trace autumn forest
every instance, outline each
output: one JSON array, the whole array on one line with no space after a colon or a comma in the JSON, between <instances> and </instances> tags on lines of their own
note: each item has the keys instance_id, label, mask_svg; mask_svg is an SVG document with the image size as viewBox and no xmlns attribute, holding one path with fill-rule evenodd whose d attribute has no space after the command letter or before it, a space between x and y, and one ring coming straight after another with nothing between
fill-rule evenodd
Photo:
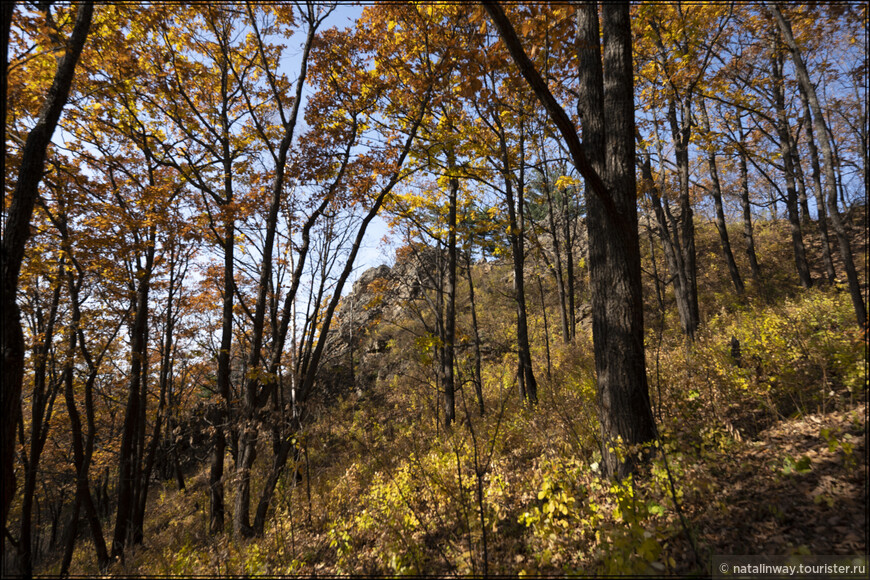
<instances>
[{"instance_id":1,"label":"autumn forest","mask_svg":"<svg viewBox=\"0 0 870 580\"><path fill-rule=\"evenodd\" d=\"M81 1L2 2L4 151L0 299L2 367L2 572L5 576L329 576L715 575L723 557L748 555L867 565L868 213L867 3L709 2L427 2L351 4L319 2L104 3Z\"/></svg>"}]
</instances>

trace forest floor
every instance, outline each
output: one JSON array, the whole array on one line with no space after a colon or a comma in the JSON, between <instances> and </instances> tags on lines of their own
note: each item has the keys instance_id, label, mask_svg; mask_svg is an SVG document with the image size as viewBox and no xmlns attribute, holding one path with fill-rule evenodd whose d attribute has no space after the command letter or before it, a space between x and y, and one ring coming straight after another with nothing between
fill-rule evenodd
<instances>
[{"instance_id":1,"label":"forest floor","mask_svg":"<svg viewBox=\"0 0 870 580\"><path fill-rule=\"evenodd\" d=\"M852 408L781 420L751 438L720 438L714 448L703 445L671 453L688 466L676 483L688 530L671 514L668 524L652 528L663 549L659 558L644 572L689 575L709 573L710 558L715 555L844 555L867 554L867 479L866 403L857 403ZM237 542L225 537L213 540L206 535L207 470L189 479L187 492L177 492L169 481L154 491L145 543L128 554L126 565L117 565L111 572L118 575L191 574L209 572L220 575L293 573L304 575L327 575L344 571L336 567L335 543L323 516L329 509L314 498L313 517L305 503L303 485L299 485L296 521L284 513L280 546L272 555L254 542ZM559 560L535 563L528 542L521 540L526 528L517 524L513 513L491 538L490 557L505 561L490 563L501 575L513 567L513 573L548 574L565 572L554 566ZM445 573L440 563L418 573ZM696 562L689 536L695 540L701 567ZM595 568L575 572L596 574ZM273 529L269 544L278 536Z\"/></svg>"},{"instance_id":2,"label":"forest floor","mask_svg":"<svg viewBox=\"0 0 870 580\"><path fill-rule=\"evenodd\" d=\"M746 554L788 554L845 555L867 553L867 515L866 404L859 404L852 409L785 420L765 430L752 440L735 441L728 450L709 455L699 466L708 470L715 484L715 493L694 503L691 517L692 525L710 553L723 555Z\"/></svg>"}]
</instances>

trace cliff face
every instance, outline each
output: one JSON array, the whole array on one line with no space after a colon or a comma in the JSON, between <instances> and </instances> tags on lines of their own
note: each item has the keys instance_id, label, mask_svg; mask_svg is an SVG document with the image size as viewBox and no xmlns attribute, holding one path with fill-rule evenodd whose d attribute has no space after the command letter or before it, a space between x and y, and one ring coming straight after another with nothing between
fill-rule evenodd
<instances>
[{"instance_id":1,"label":"cliff face","mask_svg":"<svg viewBox=\"0 0 870 580\"><path fill-rule=\"evenodd\" d=\"M430 247L409 247L399 251L394 266L381 265L366 270L353 285L352 291L344 297L333 322L318 377L322 392L328 396L339 396L354 393L363 397L369 387L402 371L414 356L414 341L434 332L433 312L437 301L435 288L441 286L440 281L447 262L446 255ZM513 273L509 262L503 259L479 263L473 266L478 304L478 316L481 320L481 352L484 358L501 357L513 348L485 321L496 312L485 312L497 300L496 311L513 312L510 305L513 283ZM470 309L465 270L463 265L458 273L457 317L464 317L464 331L456 346L459 357L474 345L469 324ZM576 314L579 328L589 331L591 324L591 312L587 304L578 303ZM575 264L585 259L586 243L579 243L575 249ZM538 288L534 271L528 267L526 274L528 288ZM543 285L550 287L554 283L549 271ZM498 315L499 322L511 327L511 322ZM539 248L546 252L548 239ZM549 308L556 308L554 301Z\"/></svg>"},{"instance_id":2,"label":"cliff face","mask_svg":"<svg viewBox=\"0 0 870 580\"><path fill-rule=\"evenodd\" d=\"M438 270L436 250L427 249L415 255L400 257L393 267L382 265L366 270L354 284L350 293L343 298L328 338L326 351L319 375L319 379L329 394L336 395L352 392L362 396L368 386L396 371L399 363L386 356L400 333L400 323L408 314L408 305L421 297L424 289Z\"/></svg>"}]
</instances>

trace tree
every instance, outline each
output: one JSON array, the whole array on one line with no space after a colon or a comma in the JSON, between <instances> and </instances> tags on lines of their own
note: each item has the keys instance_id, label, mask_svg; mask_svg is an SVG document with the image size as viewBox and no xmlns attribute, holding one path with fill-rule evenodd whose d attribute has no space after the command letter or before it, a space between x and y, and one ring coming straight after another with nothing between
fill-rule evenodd
<instances>
[{"instance_id":1,"label":"tree","mask_svg":"<svg viewBox=\"0 0 870 580\"><path fill-rule=\"evenodd\" d=\"M771 56L770 54L773 103L776 116L775 128L779 138L780 156L782 161L786 187L786 202L788 219L791 229L792 244L798 276L802 286L806 288L812 286L812 281L807 260L799 216L798 199L795 181L796 174L794 162L796 158L792 141L791 131L788 121L785 105L782 55L779 46L777 35L771 36Z\"/></svg>"},{"instance_id":2,"label":"tree","mask_svg":"<svg viewBox=\"0 0 870 580\"><path fill-rule=\"evenodd\" d=\"M740 196L744 229L744 238L746 245L746 252L749 262L752 276L757 282L761 276L761 271L756 254L751 213L751 205L749 193L749 182L744 130L743 128L741 111L737 110L735 116L738 132L737 144L739 160L740 180Z\"/></svg>"},{"instance_id":3,"label":"tree","mask_svg":"<svg viewBox=\"0 0 870 580\"><path fill-rule=\"evenodd\" d=\"M2 351L4 374L4 383L2 391L2 409L4 420L2 435L3 503L2 508L2 523L4 530L15 488L14 463L14 431L20 411L20 400L23 376L24 339L21 328L20 315L16 301L19 275L26 242L30 234L30 222L44 169L47 150L69 95L77 63L85 44L93 14L93 2L85 1L78 6L74 27L57 66L53 81L41 108L35 125L29 133L23 148L12 200L6 218L6 226L2 238L0 296ZM7 45L8 27L4 18L4 51ZM0 548L5 545L5 535ZM14 5L7 8L13 11Z\"/></svg>"},{"instance_id":4,"label":"tree","mask_svg":"<svg viewBox=\"0 0 870 580\"><path fill-rule=\"evenodd\" d=\"M741 295L745 293L744 285L734 258L727 229L722 198L722 190L717 166L714 141L708 145L707 159L712 188L711 192L714 202L716 217L716 226L719 234L722 252L729 270L730 276L736 292ZM702 128L709 134L712 132L706 106L702 98L699 102L701 113Z\"/></svg>"},{"instance_id":5,"label":"tree","mask_svg":"<svg viewBox=\"0 0 870 580\"><path fill-rule=\"evenodd\" d=\"M781 34L790 51L799 82L806 94L812 112L814 132L818 135L823 156L827 191L827 209L837 236L840 253L845 268L851 296L858 324L865 329L868 325L867 312L854 264L850 243L837 204L837 181L834 170L834 157L825 120L815 88L811 82L808 71L799 47L795 41L790 22L785 18L777 4L771 3L769 8L775 18Z\"/></svg>"},{"instance_id":6,"label":"tree","mask_svg":"<svg viewBox=\"0 0 870 580\"><path fill-rule=\"evenodd\" d=\"M593 333L598 389L603 461L607 474L621 478L635 471L639 463L636 451L621 459L615 449L622 444L632 446L643 445L656 437L656 429L650 406L644 359L640 258L637 224L637 196L635 182L633 84L629 4L604 4L603 9L603 55L602 59L596 4L581 6L577 11L580 82L579 90L583 135L582 143L572 122L552 94L522 47L521 42L502 8L497 3L485 2L485 7L523 77L546 109L565 140L577 169L586 180L589 193L587 225L589 232L590 258L590 284L592 293Z\"/></svg>"},{"instance_id":7,"label":"tree","mask_svg":"<svg viewBox=\"0 0 870 580\"><path fill-rule=\"evenodd\" d=\"M531 121L530 101L526 95L517 92L517 87L502 62L507 55L496 53L497 58L485 59L486 68L480 71L481 91L474 94L473 107L482 125L472 129L479 153L485 155L488 166L484 174L491 172L501 176L501 188L490 181L486 184L501 194L507 217L506 230L511 250L514 284L514 300L516 305L517 327L518 380L521 397L533 405L537 403L537 383L532 366L525 287L525 238L526 234L525 213L527 150L529 128Z\"/></svg>"}]
</instances>

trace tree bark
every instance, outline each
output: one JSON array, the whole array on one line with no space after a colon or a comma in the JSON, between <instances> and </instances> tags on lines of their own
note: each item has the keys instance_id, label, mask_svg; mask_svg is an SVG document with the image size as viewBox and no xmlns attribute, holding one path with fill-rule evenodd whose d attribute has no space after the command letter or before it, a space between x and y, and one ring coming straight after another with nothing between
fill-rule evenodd
<instances>
[{"instance_id":1,"label":"tree bark","mask_svg":"<svg viewBox=\"0 0 870 580\"><path fill-rule=\"evenodd\" d=\"M2 526L5 530L16 484L14 472L15 450L15 430L21 410L20 402L23 378L24 358L24 340L17 301L18 280L26 243L30 235L30 222L44 168L48 147L69 95L76 67L90 28L93 12L93 2L89 0L80 4L76 14L75 24L64 54L60 61L34 127L29 133L24 145L16 182L7 214L0 252L0 347L5 384L0 392L3 421L1 454L3 475L2 484ZM14 6L4 7L4 48L8 49L8 28ZM5 550L5 533L0 544L0 550ZM6 74L4 69L3 81L5 86Z\"/></svg>"},{"instance_id":2,"label":"tree bark","mask_svg":"<svg viewBox=\"0 0 870 580\"><path fill-rule=\"evenodd\" d=\"M621 440L628 447L648 443L656 437L656 429L651 410L645 366L641 272L637 211L637 193L635 167L635 137L633 71L629 3L603 4L603 44L602 67L604 75L604 116L607 128L607 171L613 197L628 223L624 240L613 236L606 237L607 251L600 283L593 294L605 294L599 298L603 307L597 316L593 305L593 331L597 327L596 353L601 411L601 435L608 452L604 457L608 473L622 479L635 471L638 461L637 449L623 462L616 453L609 452L609 445L616 446Z\"/></svg>"},{"instance_id":3,"label":"tree bark","mask_svg":"<svg viewBox=\"0 0 870 580\"><path fill-rule=\"evenodd\" d=\"M676 248L680 253L679 261L682 268L687 302L687 318L684 324L684 331L690 341L694 341L694 337L700 322L700 318L697 291L697 274L694 220L689 188L689 147L691 136L691 104L690 97L686 96L681 106L682 124L678 121L675 99L670 97L667 116L670 126L674 145L678 179L679 225L680 223L679 236L675 230L674 240Z\"/></svg>"},{"instance_id":4,"label":"tree bark","mask_svg":"<svg viewBox=\"0 0 870 580\"><path fill-rule=\"evenodd\" d=\"M622 477L635 471L640 461L636 453L628 454L623 462L612 449L618 439L630 446L647 443L656 437L656 430L650 406L644 356L640 258L637 218L634 148L635 133L629 7L627 3L604 5L604 61L600 56L597 7L594 3L581 5L577 11L580 100L578 107L582 118L583 143L564 112L525 53L513 27L498 4L485 1L485 7L522 74L559 128L578 169L587 181L588 201L589 259L593 314L593 334L599 398L599 415L602 428L602 453L604 468L611 476ZM607 176L607 187L601 176Z\"/></svg>"}]
</instances>

